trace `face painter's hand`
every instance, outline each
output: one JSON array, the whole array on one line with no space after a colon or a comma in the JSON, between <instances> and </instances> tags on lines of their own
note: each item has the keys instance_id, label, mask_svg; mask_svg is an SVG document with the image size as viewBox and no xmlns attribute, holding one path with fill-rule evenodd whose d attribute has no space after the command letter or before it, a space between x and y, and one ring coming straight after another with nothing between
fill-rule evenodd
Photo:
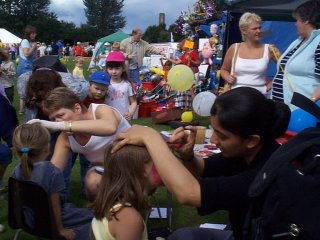
<instances>
[{"instance_id":1,"label":"face painter's hand","mask_svg":"<svg viewBox=\"0 0 320 240\"><path fill-rule=\"evenodd\" d=\"M194 155L193 154L193 150L195 142L197 128L193 126L188 126L184 127L180 127L175 130L172 135L169 139L168 141L168 145L174 149L174 150L180 154L181 158L186 159L190 159L190 156Z\"/></svg>"},{"instance_id":2,"label":"face painter's hand","mask_svg":"<svg viewBox=\"0 0 320 240\"><path fill-rule=\"evenodd\" d=\"M133 126L129 128L125 131L117 135L114 139L114 141L118 141L114 147L113 148L112 152L114 152L121 148L125 145L130 144L140 146L145 146L145 142L155 137L159 137L159 133L155 130L149 127L147 127L139 125L133 125Z\"/></svg>"}]
</instances>

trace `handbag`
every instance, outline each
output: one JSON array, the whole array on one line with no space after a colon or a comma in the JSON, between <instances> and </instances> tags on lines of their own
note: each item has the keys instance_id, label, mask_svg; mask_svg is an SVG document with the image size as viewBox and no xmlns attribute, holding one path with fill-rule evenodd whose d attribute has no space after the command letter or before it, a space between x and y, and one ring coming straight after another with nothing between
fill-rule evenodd
<instances>
[{"instance_id":1,"label":"handbag","mask_svg":"<svg viewBox=\"0 0 320 240\"><path fill-rule=\"evenodd\" d=\"M233 59L233 63L231 67L231 73L229 74L233 75L235 71L235 67L238 55L238 51L241 43L237 44L236 45L235 53ZM230 90L232 85L226 81L225 80L224 86L219 89L219 95L220 95Z\"/></svg>"}]
</instances>

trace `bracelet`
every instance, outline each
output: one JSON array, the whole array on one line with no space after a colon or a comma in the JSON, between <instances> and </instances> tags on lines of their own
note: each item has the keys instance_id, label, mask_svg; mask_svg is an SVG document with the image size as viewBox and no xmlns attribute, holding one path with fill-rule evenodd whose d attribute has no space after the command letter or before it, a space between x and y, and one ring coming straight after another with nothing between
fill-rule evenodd
<instances>
[{"instance_id":1,"label":"bracelet","mask_svg":"<svg viewBox=\"0 0 320 240\"><path fill-rule=\"evenodd\" d=\"M72 132L72 121L69 121L68 124L68 128L69 126L68 132Z\"/></svg>"}]
</instances>

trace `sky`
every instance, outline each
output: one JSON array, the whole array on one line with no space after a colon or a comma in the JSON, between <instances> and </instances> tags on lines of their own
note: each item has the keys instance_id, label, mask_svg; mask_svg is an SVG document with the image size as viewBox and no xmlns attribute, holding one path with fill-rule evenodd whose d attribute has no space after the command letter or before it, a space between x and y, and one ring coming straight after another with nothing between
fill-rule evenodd
<instances>
[{"instance_id":1,"label":"sky","mask_svg":"<svg viewBox=\"0 0 320 240\"><path fill-rule=\"evenodd\" d=\"M127 33L131 33L131 30L136 27L140 27L143 31L149 26L154 25L158 25L159 21L159 13L165 13L165 22L168 28L179 16L181 11L188 11L188 6L192 11L193 5L198 0L124 0L124 5L122 14L126 20L126 26L122 30ZM59 20L63 20L75 23L78 27L82 23L86 23L86 19L84 9L83 0L51 0L50 10L58 16Z\"/></svg>"}]
</instances>

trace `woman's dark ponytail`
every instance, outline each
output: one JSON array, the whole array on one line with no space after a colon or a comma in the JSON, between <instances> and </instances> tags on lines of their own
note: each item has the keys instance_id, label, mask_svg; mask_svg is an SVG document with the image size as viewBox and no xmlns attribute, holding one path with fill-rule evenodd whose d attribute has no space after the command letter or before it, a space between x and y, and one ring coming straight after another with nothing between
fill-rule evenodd
<instances>
[{"instance_id":1,"label":"woman's dark ponytail","mask_svg":"<svg viewBox=\"0 0 320 240\"><path fill-rule=\"evenodd\" d=\"M269 100L268 99L270 108L272 109L273 115L270 122L270 126L269 130L269 134L266 135L272 139L277 138L284 134L287 129L290 120L291 112L289 107L285 103L278 101Z\"/></svg>"},{"instance_id":2,"label":"woman's dark ponytail","mask_svg":"<svg viewBox=\"0 0 320 240\"><path fill-rule=\"evenodd\" d=\"M271 141L280 136L286 131L290 118L290 111L288 106L283 103L276 103L271 100L267 100L264 95L254 88L248 87L239 87L225 93L218 97L215 101L211 110L211 115L218 117L221 126L225 129L243 138L246 138L252 135L259 135L262 143L267 141Z\"/></svg>"}]
</instances>

